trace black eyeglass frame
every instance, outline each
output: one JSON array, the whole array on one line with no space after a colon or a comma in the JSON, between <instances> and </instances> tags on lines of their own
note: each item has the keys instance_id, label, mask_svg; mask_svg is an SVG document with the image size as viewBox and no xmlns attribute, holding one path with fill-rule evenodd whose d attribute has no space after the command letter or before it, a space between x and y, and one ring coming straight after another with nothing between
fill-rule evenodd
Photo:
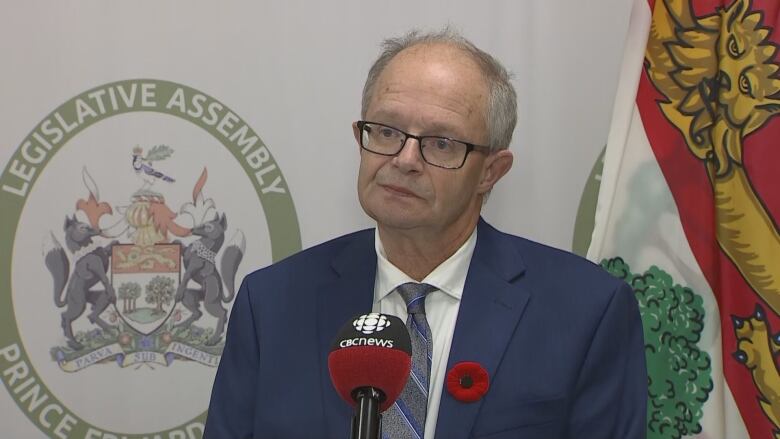
<instances>
[{"instance_id":1,"label":"black eyeglass frame","mask_svg":"<svg viewBox=\"0 0 780 439\"><path fill-rule=\"evenodd\" d=\"M444 169L459 169L463 167L470 152L475 150L484 152L489 155L492 149L488 146L480 145L452 138L441 136L432 136L428 135L420 136L410 134L392 126L385 124L371 121L359 120L356 124L360 133L359 138L359 144L362 149L375 154L386 156L396 156L403 150L409 138L417 140L421 156L426 163L432 166ZM466 152L460 165L453 167L443 166L431 163L426 159L423 150L423 139L442 139L457 142L466 145ZM395 153L383 153L372 150L363 145L363 137L364 127L368 124L370 124L391 129L397 131L405 136L398 149Z\"/></svg>"}]
</instances>

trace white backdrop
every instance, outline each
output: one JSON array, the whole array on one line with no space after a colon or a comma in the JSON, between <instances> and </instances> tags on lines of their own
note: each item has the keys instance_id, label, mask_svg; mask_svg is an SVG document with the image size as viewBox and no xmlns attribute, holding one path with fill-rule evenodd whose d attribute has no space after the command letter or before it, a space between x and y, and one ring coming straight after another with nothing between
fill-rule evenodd
<instances>
[{"instance_id":1,"label":"white backdrop","mask_svg":"<svg viewBox=\"0 0 780 439\"><path fill-rule=\"evenodd\" d=\"M0 8L0 164L3 168L29 132L57 106L93 87L115 81L138 78L152 78L184 84L212 96L235 111L263 139L284 176L295 204L303 248L371 224L356 201L355 184L358 154L349 123L359 118L361 88L369 65L377 55L380 40L415 27L434 30L448 23L502 61L514 73L519 99L519 121L512 147L516 158L514 167L494 191L485 209L485 217L501 229L562 248L570 249L577 205L590 169L605 143L631 3L625 0L592 2L549 0L372 2L353 0L333 2L293 1L198 2L188 1L79 2L2 0ZM0 421L4 437L39 437L43 434L26 418L6 390L0 390ZM240 274L269 262L262 257L244 260ZM181 401L195 412L206 409L207 400ZM48 279L39 262L35 272ZM107 418L102 424L107 428L114 422Z\"/></svg>"}]
</instances>

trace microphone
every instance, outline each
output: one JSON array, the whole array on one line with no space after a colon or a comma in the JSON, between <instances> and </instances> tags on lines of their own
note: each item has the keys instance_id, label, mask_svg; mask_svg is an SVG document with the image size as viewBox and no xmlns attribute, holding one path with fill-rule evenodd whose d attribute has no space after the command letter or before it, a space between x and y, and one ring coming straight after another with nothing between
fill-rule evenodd
<instances>
[{"instance_id":1,"label":"microphone","mask_svg":"<svg viewBox=\"0 0 780 439\"><path fill-rule=\"evenodd\" d=\"M370 313L356 317L342 327L332 345L328 358L328 365L331 379L339 395L349 404L355 408L352 424L352 439L377 439L380 429L380 413L388 409L400 395L409 378L411 367L411 342L409 334L403 321L396 316L377 313Z\"/></svg>"}]
</instances>

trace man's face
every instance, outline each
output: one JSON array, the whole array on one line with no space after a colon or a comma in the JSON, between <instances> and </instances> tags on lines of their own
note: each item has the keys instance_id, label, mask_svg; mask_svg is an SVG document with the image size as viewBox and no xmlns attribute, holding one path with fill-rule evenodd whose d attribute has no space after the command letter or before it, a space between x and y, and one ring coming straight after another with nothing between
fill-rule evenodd
<instances>
[{"instance_id":1,"label":"man's face","mask_svg":"<svg viewBox=\"0 0 780 439\"><path fill-rule=\"evenodd\" d=\"M414 46L399 53L386 67L374 87L373 96L365 115L366 120L392 126L410 134L449 137L471 143L486 145L488 140L485 118L488 88L477 65L459 49L440 44ZM404 230L419 228L446 236L461 229L466 229L478 218L483 194L490 190L491 185L482 184L494 155L488 156L474 151L469 154L463 167L458 169L445 169L426 164L421 155L418 141L410 138L397 156L389 157L362 150L358 182L358 192L360 203L368 215L377 221L380 227ZM355 125L355 137L359 139L359 133Z\"/></svg>"}]
</instances>

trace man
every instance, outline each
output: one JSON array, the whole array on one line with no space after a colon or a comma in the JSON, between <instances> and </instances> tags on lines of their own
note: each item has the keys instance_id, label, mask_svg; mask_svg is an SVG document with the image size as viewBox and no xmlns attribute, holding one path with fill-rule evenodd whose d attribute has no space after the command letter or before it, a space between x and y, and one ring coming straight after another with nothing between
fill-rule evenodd
<instances>
[{"instance_id":1,"label":"man","mask_svg":"<svg viewBox=\"0 0 780 439\"><path fill-rule=\"evenodd\" d=\"M249 438L348 438L352 411L338 396L328 377L327 360L330 344L338 329L353 316L373 310L399 316L411 328L414 349L428 350L429 364L415 356L413 375L398 402L383 415L383 436L395 438L419 437L449 439L476 437L505 438L644 438L646 386L642 331L636 302L629 287L592 264L573 255L497 231L480 218L480 210L493 185L510 170L513 158L508 148L516 120L516 96L505 69L490 56L449 30L434 34L413 33L385 42L385 49L369 72L363 94L362 120L352 125L361 156L357 193L364 211L378 223L376 229L350 234L302 252L246 277L234 305L222 359L215 381L205 434L208 439ZM478 362L489 374L490 390L476 402L461 402L443 388L445 376L458 362Z\"/></svg>"}]
</instances>

